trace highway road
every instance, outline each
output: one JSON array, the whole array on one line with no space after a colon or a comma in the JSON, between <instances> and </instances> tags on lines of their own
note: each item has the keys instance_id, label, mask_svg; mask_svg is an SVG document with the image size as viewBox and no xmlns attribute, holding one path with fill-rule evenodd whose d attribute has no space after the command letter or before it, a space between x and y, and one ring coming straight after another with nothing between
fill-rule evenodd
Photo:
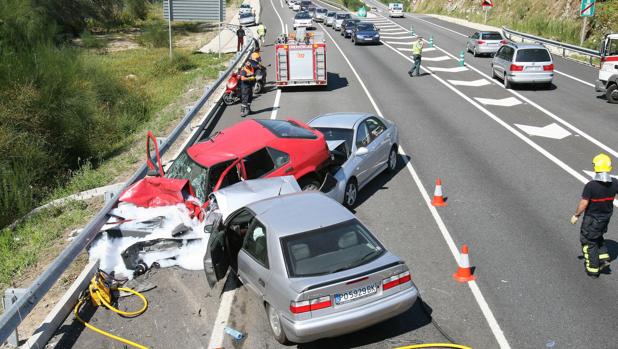
<instances>
[{"instance_id":1,"label":"highway road","mask_svg":"<svg viewBox=\"0 0 618 349\"><path fill-rule=\"evenodd\" d=\"M477 348L618 348L616 337L618 306L618 282L614 274L591 280L584 272L577 229L567 222L574 211L594 155L603 151L618 159L618 109L598 98L590 84L597 78L595 69L555 56L557 75L550 90L538 90L528 87L508 91L490 77L489 58L466 56L466 67L460 68L456 59L472 29L420 15L409 15L402 19L384 18L384 6L376 4L381 10L372 20L381 28L382 45L357 47L332 29L316 25L327 36L329 83L327 89L268 90L253 101L254 118L293 118L306 121L322 113L338 111L359 111L376 113L396 122L400 130L400 160L396 173L378 177L363 192L354 213L369 226L387 248L406 260L422 298L408 313L357 333L297 346L301 348L392 348L397 346L450 340ZM272 338L262 306L242 285L209 291L203 273L161 268L147 276L158 288L146 293L152 305L143 316L128 321L101 309L92 314L91 322L153 348L194 348L209 347L242 348L283 348ZM52 342L57 347L122 348L117 344L78 326L70 317ZM262 14L270 43L281 31L291 30L293 13L280 0L262 0ZM436 48L424 50L422 76L411 78L406 75L410 65L411 24L419 35L436 40ZM460 245L468 243L477 281L472 284L459 284L450 277L457 267L455 256ZM427 201L439 176L442 180L449 207L433 208ZM215 131L241 120L238 105L226 108L212 126ZM222 333L222 325L218 319L248 334L242 342L234 342ZM274 79L274 47L267 44L262 53L269 68L269 80ZM606 236L612 260L618 255L614 222Z\"/></svg>"}]
</instances>

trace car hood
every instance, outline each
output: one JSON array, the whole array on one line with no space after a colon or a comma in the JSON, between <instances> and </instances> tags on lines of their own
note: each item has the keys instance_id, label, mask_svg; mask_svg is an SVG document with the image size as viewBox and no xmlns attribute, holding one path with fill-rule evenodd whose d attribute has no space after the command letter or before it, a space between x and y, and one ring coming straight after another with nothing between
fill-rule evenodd
<instances>
[{"instance_id":1,"label":"car hood","mask_svg":"<svg viewBox=\"0 0 618 349\"><path fill-rule=\"evenodd\" d=\"M210 194L210 197L214 197L224 220L232 213L238 209L254 202L284 194L300 192L302 190L293 176L278 177L250 180L243 181L221 189Z\"/></svg>"}]
</instances>

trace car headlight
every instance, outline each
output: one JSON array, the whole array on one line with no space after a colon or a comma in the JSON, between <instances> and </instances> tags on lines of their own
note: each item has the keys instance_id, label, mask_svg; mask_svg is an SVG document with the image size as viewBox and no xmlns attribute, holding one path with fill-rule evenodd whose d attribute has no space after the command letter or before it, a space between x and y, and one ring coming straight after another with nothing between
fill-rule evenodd
<instances>
[{"instance_id":1,"label":"car headlight","mask_svg":"<svg viewBox=\"0 0 618 349\"><path fill-rule=\"evenodd\" d=\"M380 34L378 33L374 35L374 38L379 38L380 36Z\"/></svg>"}]
</instances>

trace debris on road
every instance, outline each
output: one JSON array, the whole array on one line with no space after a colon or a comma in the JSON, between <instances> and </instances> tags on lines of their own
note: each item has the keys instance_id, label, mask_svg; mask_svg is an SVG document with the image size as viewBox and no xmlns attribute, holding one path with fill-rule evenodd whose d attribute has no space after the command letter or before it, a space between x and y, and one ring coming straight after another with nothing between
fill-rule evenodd
<instances>
[{"instance_id":1,"label":"debris on road","mask_svg":"<svg viewBox=\"0 0 618 349\"><path fill-rule=\"evenodd\" d=\"M238 341L242 340L245 336L245 334L233 328L229 327L226 326L224 329L225 332L236 340Z\"/></svg>"}]
</instances>

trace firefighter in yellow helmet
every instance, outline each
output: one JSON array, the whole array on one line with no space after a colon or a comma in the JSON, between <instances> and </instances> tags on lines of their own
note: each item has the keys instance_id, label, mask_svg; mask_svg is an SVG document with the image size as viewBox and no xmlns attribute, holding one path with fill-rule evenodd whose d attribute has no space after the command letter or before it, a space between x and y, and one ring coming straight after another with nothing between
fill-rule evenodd
<instances>
[{"instance_id":1,"label":"firefighter in yellow helmet","mask_svg":"<svg viewBox=\"0 0 618 349\"><path fill-rule=\"evenodd\" d=\"M598 278L601 271L609 267L610 257L606 246L605 246L603 234L607 232L610 219L613 212L613 202L615 197L618 192L618 181L610 176L609 172L612 170L611 159L608 155L602 153L593 158L593 163L595 175L593 179L585 185L581 199L575 213L571 218L571 224L576 224L580 216L584 214L580 231L580 241L582 245L586 273L593 278Z\"/></svg>"}]
</instances>

